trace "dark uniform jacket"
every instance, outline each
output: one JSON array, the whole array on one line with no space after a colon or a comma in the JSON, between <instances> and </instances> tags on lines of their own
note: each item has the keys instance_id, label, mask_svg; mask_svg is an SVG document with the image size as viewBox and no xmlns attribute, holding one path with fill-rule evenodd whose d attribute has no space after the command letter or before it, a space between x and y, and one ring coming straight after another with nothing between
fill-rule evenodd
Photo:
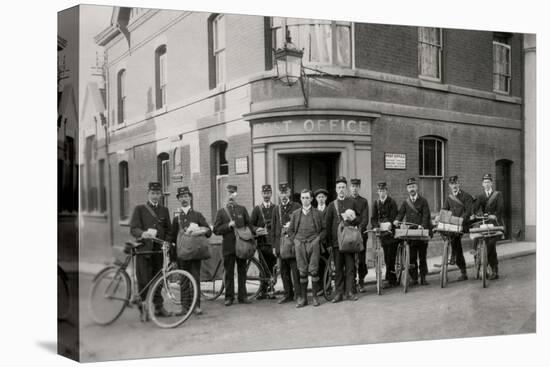
<instances>
[{"instance_id":1,"label":"dark uniform jacket","mask_svg":"<svg viewBox=\"0 0 550 367\"><path fill-rule=\"evenodd\" d=\"M229 227L229 223L232 219L235 223L235 228L241 228L247 226L254 234L254 230L250 222L250 219L246 208L238 204L228 205L226 207L232 217L230 219L225 208L221 208L217 212L214 224L213 231L216 235L223 235L222 244L222 250L223 256L231 255L236 253L235 245L236 243L234 228Z\"/></svg>"},{"instance_id":2,"label":"dark uniform jacket","mask_svg":"<svg viewBox=\"0 0 550 367\"><path fill-rule=\"evenodd\" d=\"M404 218L406 222L412 223L420 225L425 229L431 229L431 215L428 203L426 199L421 196L417 194L417 200L413 203L409 196L403 202L400 207L396 219L401 222ZM417 209L415 210L411 209L410 203Z\"/></svg>"},{"instance_id":3,"label":"dark uniform jacket","mask_svg":"<svg viewBox=\"0 0 550 367\"><path fill-rule=\"evenodd\" d=\"M313 207L310 208L314 225L316 230L319 235L319 243L323 242L326 237L326 233L323 213ZM292 212L291 216L290 225L288 231L289 236L293 241L295 236L298 231L301 219L302 213L302 208L300 208Z\"/></svg>"},{"instance_id":4,"label":"dark uniform jacket","mask_svg":"<svg viewBox=\"0 0 550 367\"><path fill-rule=\"evenodd\" d=\"M194 210L191 208L186 215L183 210L176 214L174 218L172 223L171 238L170 242L175 243L180 229L180 222L182 223L183 227L182 229L186 230L187 228L192 222L197 224L198 226L207 228L205 235L206 237L210 237L212 233L211 229L203 215L199 212Z\"/></svg>"},{"instance_id":5,"label":"dark uniform jacket","mask_svg":"<svg viewBox=\"0 0 550 367\"><path fill-rule=\"evenodd\" d=\"M502 193L498 191L493 190L490 196L487 198L485 192L477 196L474 205L473 213L480 215L484 214L493 215L497 216L498 224L503 226L504 202Z\"/></svg>"},{"instance_id":6,"label":"dark uniform jacket","mask_svg":"<svg viewBox=\"0 0 550 367\"><path fill-rule=\"evenodd\" d=\"M301 208L300 204L293 202L289 200L286 205L281 204L274 206L272 214L273 214L272 221L272 231L270 232L271 238L271 242L273 246L279 254L280 246L281 232L283 225L290 221L290 217L291 213L300 208Z\"/></svg>"},{"instance_id":7,"label":"dark uniform jacket","mask_svg":"<svg viewBox=\"0 0 550 367\"><path fill-rule=\"evenodd\" d=\"M265 208L263 204L258 205L253 209L250 220L251 220L251 223L255 230L259 227L264 227L268 232L268 236L261 236L257 237L257 241L258 245L271 246L272 219L273 213L273 209L275 206L272 202L269 208Z\"/></svg>"},{"instance_id":8,"label":"dark uniform jacket","mask_svg":"<svg viewBox=\"0 0 550 367\"><path fill-rule=\"evenodd\" d=\"M130 231L131 235L138 239L141 237L142 233L147 231L149 228L156 229L157 233L156 237L162 240L170 240L171 236L171 229L169 209L159 204L154 208L150 201L145 204L136 206L132 214L130 222ZM160 249L160 244L157 244L150 240L145 240L144 245L141 249L144 251L150 251L154 249ZM151 212L147 207L148 207L155 213L156 218Z\"/></svg>"},{"instance_id":9,"label":"dark uniform jacket","mask_svg":"<svg viewBox=\"0 0 550 367\"><path fill-rule=\"evenodd\" d=\"M393 223L398 214L398 210L396 202L388 195L383 203L378 199L374 201L373 206L371 222L373 228L376 228L380 226L380 223L389 222Z\"/></svg>"},{"instance_id":10,"label":"dark uniform jacket","mask_svg":"<svg viewBox=\"0 0 550 367\"><path fill-rule=\"evenodd\" d=\"M368 237L368 233L364 233L367 229L367 228L369 221L369 207L368 200L359 195L355 198L349 197L356 201L357 208L361 216L360 229L364 241L366 241Z\"/></svg>"},{"instance_id":11,"label":"dark uniform jacket","mask_svg":"<svg viewBox=\"0 0 550 367\"><path fill-rule=\"evenodd\" d=\"M342 200L337 199L330 203L327 207L327 212L325 218L327 235L326 236L328 245L332 245L332 247L338 247L338 238L337 231L339 223L342 219L341 215L348 209L353 209L356 215L356 219L350 223L344 223L346 224L350 224L355 226L359 226L362 220L356 201L351 198L347 197ZM338 214L336 208L335 210L335 205L338 205Z\"/></svg>"},{"instance_id":12,"label":"dark uniform jacket","mask_svg":"<svg viewBox=\"0 0 550 367\"><path fill-rule=\"evenodd\" d=\"M446 198L442 209L446 210L450 210L453 216L463 218L463 227L464 229L468 228L469 218L472 213L473 197L469 194L463 191L464 190L459 190L458 195L457 193L456 198L451 192Z\"/></svg>"}]
</instances>

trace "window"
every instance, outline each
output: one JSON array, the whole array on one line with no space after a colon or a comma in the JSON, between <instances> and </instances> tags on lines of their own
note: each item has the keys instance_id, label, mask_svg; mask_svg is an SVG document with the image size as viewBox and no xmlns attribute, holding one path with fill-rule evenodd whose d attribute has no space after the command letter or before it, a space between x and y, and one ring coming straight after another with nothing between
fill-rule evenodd
<instances>
[{"instance_id":1,"label":"window","mask_svg":"<svg viewBox=\"0 0 550 367\"><path fill-rule=\"evenodd\" d=\"M120 219L127 219L129 216L129 177L128 162L123 161L119 163L119 176L120 198Z\"/></svg>"},{"instance_id":2,"label":"window","mask_svg":"<svg viewBox=\"0 0 550 367\"><path fill-rule=\"evenodd\" d=\"M426 198L429 204L431 212L440 212L443 202L444 194L444 182L443 178L445 173L444 156L444 140L436 137L424 137L419 140L419 169L420 183L419 188L420 194Z\"/></svg>"},{"instance_id":3,"label":"window","mask_svg":"<svg viewBox=\"0 0 550 367\"><path fill-rule=\"evenodd\" d=\"M168 153L164 152L157 156L157 176L158 182L160 182L162 186L163 198L162 204L166 206L166 197L170 192L170 161Z\"/></svg>"},{"instance_id":4,"label":"window","mask_svg":"<svg viewBox=\"0 0 550 367\"><path fill-rule=\"evenodd\" d=\"M225 22L225 18L223 14L220 14L215 17L212 22L213 32L213 53L215 68L215 84L218 85L226 81L225 69L226 65L225 60L226 55L225 53L226 43Z\"/></svg>"},{"instance_id":5,"label":"window","mask_svg":"<svg viewBox=\"0 0 550 367\"><path fill-rule=\"evenodd\" d=\"M272 42L274 49L282 48L286 40L285 30L288 30L293 44L298 48L304 50L303 61L303 65L330 65L346 67L351 67L351 22L340 22L321 20L290 18L282 18L274 17L272 20Z\"/></svg>"},{"instance_id":6,"label":"window","mask_svg":"<svg viewBox=\"0 0 550 367\"><path fill-rule=\"evenodd\" d=\"M126 81L126 70L122 68L119 72L117 76L117 95L118 117L118 124L123 123L127 116L126 111L126 85L125 87Z\"/></svg>"},{"instance_id":7,"label":"window","mask_svg":"<svg viewBox=\"0 0 550 367\"><path fill-rule=\"evenodd\" d=\"M509 94L510 90L511 70L511 47L509 43L510 37L495 35L493 41L493 90L496 92Z\"/></svg>"},{"instance_id":8,"label":"window","mask_svg":"<svg viewBox=\"0 0 550 367\"><path fill-rule=\"evenodd\" d=\"M226 157L226 153L228 145L226 141L217 141L211 145L210 153L211 177L211 189L215 196L213 196L211 211L214 221L214 216L217 210L225 202L226 196L225 198L226 193L225 189L228 182L229 165Z\"/></svg>"},{"instance_id":9,"label":"window","mask_svg":"<svg viewBox=\"0 0 550 367\"><path fill-rule=\"evenodd\" d=\"M101 158L98 162L99 178L99 196L100 198L99 209L101 213L105 213L107 210L106 188L105 181L105 160Z\"/></svg>"},{"instance_id":10,"label":"window","mask_svg":"<svg viewBox=\"0 0 550 367\"><path fill-rule=\"evenodd\" d=\"M167 68L166 45L161 45L155 52L155 72L156 108L159 109L166 105L166 96L167 74Z\"/></svg>"},{"instance_id":11,"label":"window","mask_svg":"<svg viewBox=\"0 0 550 367\"><path fill-rule=\"evenodd\" d=\"M441 81L441 66L442 44L442 32L441 28L419 27L418 30L419 38L418 51L419 73L420 76L426 78Z\"/></svg>"}]
</instances>

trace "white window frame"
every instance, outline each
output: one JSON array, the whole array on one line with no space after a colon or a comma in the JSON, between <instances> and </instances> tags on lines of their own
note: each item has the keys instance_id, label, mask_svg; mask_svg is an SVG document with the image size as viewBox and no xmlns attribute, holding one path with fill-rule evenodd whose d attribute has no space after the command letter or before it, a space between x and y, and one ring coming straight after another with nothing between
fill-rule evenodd
<instances>
[{"instance_id":1,"label":"white window frame","mask_svg":"<svg viewBox=\"0 0 550 367\"><path fill-rule=\"evenodd\" d=\"M292 36L292 27L312 27L321 24L329 24L331 31L331 47L329 55L330 59L329 63L314 60L310 61L305 59L305 54L312 54L306 51L302 62L304 66L322 66L337 67L349 69L353 69L355 67L354 56L354 22L336 21L330 21L310 19L302 19L304 23L298 25L294 24L288 25L291 30L291 38ZM349 28L349 62L347 65L343 64L338 64L336 55L338 46L337 33L337 28L340 26ZM278 48L276 35L278 28L282 30L281 34L283 38L281 45L284 44L284 40L286 37L285 31L287 27L288 21L288 17L271 17L271 33L273 49ZM299 47L296 39L292 37L292 43ZM280 20L280 24L275 27L275 19ZM301 19L299 18L289 18L291 19Z\"/></svg>"},{"instance_id":2,"label":"white window frame","mask_svg":"<svg viewBox=\"0 0 550 367\"><path fill-rule=\"evenodd\" d=\"M419 172L419 177L426 178L443 178L445 174L445 141L441 139L434 137L423 137L419 139L419 142L422 142L422 152L423 160L422 158L423 167L418 167L421 168L421 172ZM425 154L424 145L425 147L424 141L431 140L436 141L436 149L438 141L441 145L441 157L442 161L441 168L441 174L437 176L437 151L435 155L435 159L436 175L424 175L425 169Z\"/></svg>"},{"instance_id":3,"label":"white window frame","mask_svg":"<svg viewBox=\"0 0 550 367\"><path fill-rule=\"evenodd\" d=\"M510 45L506 43L495 41L493 41L493 91L497 93L509 95L511 88L511 76L512 78L511 72L512 50ZM496 63L496 59L495 48L497 47L502 47L508 49L509 60L507 60L508 68L508 74L497 74L495 69ZM503 75L507 77L506 82L506 90L495 89L495 77Z\"/></svg>"},{"instance_id":4,"label":"white window frame","mask_svg":"<svg viewBox=\"0 0 550 367\"><path fill-rule=\"evenodd\" d=\"M220 85L226 81L226 29L225 18L224 14L219 14L213 19L212 24L213 50L213 54L215 61L215 66L216 86Z\"/></svg>"},{"instance_id":5,"label":"white window frame","mask_svg":"<svg viewBox=\"0 0 550 367\"><path fill-rule=\"evenodd\" d=\"M167 49L158 57L159 69L159 87L158 85L160 96L161 104L160 108L166 107L167 101L166 97L167 77L168 79L167 72Z\"/></svg>"},{"instance_id":6,"label":"white window frame","mask_svg":"<svg viewBox=\"0 0 550 367\"><path fill-rule=\"evenodd\" d=\"M120 171L123 162L125 162L126 172L126 176L127 186L122 187L122 182L119 182L121 196L120 201L121 206L120 211L120 219L123 220L128 219L130 214L129 211L130 196L129 190L130 186L129 175L129 165L127 161L119 162L119 181L122 175Z\"/></svg>"},{"instance_id":7,"label":"white window frame","mask_svg":"<svg viewBox=\"0 0 550 367\"><path fill-rule=\"evenodd\" d=\"M168 159L166 160L162 160L161 165L161 173L162 183L163 193L164 195L168 195L170 193L169 189L170 183L170 160Z\"/></svg>"},{"instance_id":8,"label":"white window frame","mask_svg":"<svg viewBox=\"0 0 550 367\"><path fill-rule=\"evenodd\" d=\"M119 116L117 116L118 121L116 123L121 124L125 122L127 118L126 93L126 79L127 69L123 69L118 72L117 78L118 80L118 89L119 89L117 97L117 107L119 110Z\"/></svg>"},{"instance_id":9,"label":"white window frame","mask_svg":"<svg viewBox=\"0 0 550 367\"><path fill-rule=\"evenodd\" d=\"M440 82L442 81L442 61L443 39L443 29L436 27L418 27L418 74L419 78L431 81ZM438 61L437 69L438 71L438 77L434 77L429 75L422 75L422 44L426 44L433 47L437 47ZM426 42L421 39L421 29L435 29L439 31L439 44L434 44Z\"/></svg>"}]
</instances>

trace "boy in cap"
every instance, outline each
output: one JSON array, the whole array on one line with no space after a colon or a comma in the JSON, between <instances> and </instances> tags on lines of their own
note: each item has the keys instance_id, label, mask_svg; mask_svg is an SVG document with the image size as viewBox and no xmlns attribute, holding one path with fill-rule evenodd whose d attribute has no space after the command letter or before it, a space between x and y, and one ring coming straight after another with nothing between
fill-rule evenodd
<instances>
[{"instance_id":1,"label":"boy in cap","mask_svg":"<svg viewBox=\"0 0 550 367\"><path fill-rule=\"evenodd\" d=\"M453 216L463 218L463 228L467 229L468 221L472 211L473 199L471 195L462 190L461 190L458 176L454 175L454 176L449 177L449 184L450 192L445 201L442 209L451 211ZM452 251L451 260L451 264L456 263L462 273L457 280L460 281L468 280L466 269L466 265L463 253L462 245L461 241L462 233L460 234L456 234L451 237L451 245Z\"/></svg>"},{"instance_id":2,"label":"boy in cap","mask_svg":"<svg viewBox=\"0 0 550 367\"><path fill-rule=\"evenodd\" d=\"M180 229L188 231L192 228L199 228L207 230L204 234L207 238L211 237L212 231L202 213L193 209L191 205L192 198L192 194L188 187L184 186L177 189L176 198L180 201L181 205L173 219L171 232L172 234L170 242L175 243ZM177 259L178 267L189 272L194 278L197 284L199 294L200 296L200 277L202 260L183 260ZM203 312L200 307L200 297L199 295L194 312L199 315Z\"/></svg>"},{"instance_id":3,"label":"boy in cap","mask_svg":"<svg viewBox=\"0 0 550 367\"><path fill-rule=\"evenodd\" d=\"M358 289L360 293L364 293L364 279L368 272L366 261L366 250L368 235L366 232L369 220L369 205L367 199L359 195L361 180L356 178L350 179L350 197L355 201L361 217L360 228L363 240L364 250L357 254L358 258L357 279L358 277Z\"/></svg>"},{"instance_id":4,"label":"boy in cap","mask_svg":"<svg viewBox=\"0 0 550 367\"><path fill-rule=\"evenodd\" d=\"M246 282L246 270L247 260L236 257L236 239L234 229L248 226L253 234L254 232L248 213L245 207L237 204L237 186L228 184L226 188L227 194L225 206L217 211L213 231L217 235L222 235L222 252L224 259L225 304L225 306L231 306L234 301L234 274L235 262L237 265L238 289L238 302L244 304L250 303L247 297Z\"/></svg>"},{"instance_id":5,"label":"boy in cap","mask_svg":"<svg viewBox=\"0 0 550 367\"><path fill-rule=\"evenodd\" d=\"M490 173L484 175L482 181L483 193L477 196L474 206L473 212L479 215L488 214L488 216L494 225L503 225L504 201L502 193L493 189L493 177ZM492 270L489 279L492 280L499 279L498 266L498 260L496 248L497 237L492 237L486 241L488 262Z\"/></svg>"},{"instance_id":6,"label":"boy in cap","mask_svg":"<svg viewBox=\"0 0 550 367\"><path fill-rule=\"evenodd\" d=\"M355 281L355 254L351 253L343 253L339 251L338 238L338 227L341 221L344 221L344 225L352 225L356 226L360 224L361 218L356 202L352 199L346 196L347 190L347 181L345 177L339 176L336 180L336 189L337 197L328 207L327 213L325 218L326 222L327 240L329 251L334 252L334 258L336 274L335 277L336 289L335 296L332 303L342 302L345 293L347 299L354 301L358 299L356 294ZM355 214L355 219L351 220L344 220L342 216L348 209Z\"/></svg>"},{"instance_id":7,"label":"boy in cap","mask_svg":"<svg viewBox=\"0 0 550 367\"><path fill-rule=\"evenodd\" d=\"M300 282L300 291L296 307L299 308L308 304L307 299L307 295L308 275L311 276L313 301L313 306L320 306L317 296L319 289L319 274L320 242L325 238L325 225L323 221L323 214L312 206L313 193L308 188L301 191L301 197L302 208L298 209L291 214L290 225L288 231L289 237L293 240L295 247L296 259L299 272Z\"/></svg>"},{"instance_id":8,"label":"boy in cap","mask_svg":"<svg viewBox=\"0 0 550 367\"><path fill-rule=\"evenodd\" d=\"M271 241L271 236L269 235L272 230L272 215L274 206L271 201L272 193L271 185L265 184L262 187L262 203L254 207L251 216L251 224L255 229L257 236L257 244L270 271L273 272L273 269L277 261L276 257L273 253L273 247ZM276 296L267 294L267 286L266 282L262 282L260 292L256 299L262 299L267 298L274 299Z\"/></svg>"},{"instance_id":9,"label":"boy in cap","mask_svg":"<svg viewBox=\"0 0 550 367\"><path fill-rule=\"evenodd\" d=\"M407 184L408 198L404 200L399 209L394 225L397 226L399 221L403 221L404 217L406 222L417 224L419 229L423 228L431 230L431 214L427 200L418 194L418 187L416 178L412 177L407 180ZM410 247L410 263L411 285L418 285L418 270L420 271L421 285L428 285L426 277L428 271L427 264L427 251L428 241L409 241Z\"/></svg>"},{"instance_id":10,"label":"boy in cap","mask_svg":"<svg viewBox=\"0 0 550 367\"><path fill-rule=\"evenodd\" d=\"M389 229L394 221L398 213L397 204L388 194L387 186L386 182L378 182L377 187L378 199L374 201L373 206L371 222L373 228L379 228L381 223L385 223L385 226ZM392 232L381 234L380 239L384 253L384 260L386 267L385 281L384 288L390 288L398 285L395 270L395 263L397 248L399 241L395 239Z\"/></svg>"},{"instance_id":11,"label":"boy in cap","mask_svg":"<svg viewBox=\"0 0 550 367\"><path fill-rule=\"evenodd\" d=\"M287 182L283 182L279 184L279 204L274 207L273 212L273 216L271 238L271 242L274 247L274 254L281 259L281 275L284 291L284 297L277 303L282 304L294 301L294 295L298 295L300 292L298 268L297 267L296 258L282 259L280 249L281 241L284 236L288 236L287 231L290 224L290 216L292 212L300 208L300 204L290 201L290 188Z\"/></svg>"},{"instance_id":12,"label":"boy in cap","mask_svg":"<svg viewBox=\"0 0 550 367\"><path fill-rule=\"evenodd\" d=\"M148 183L147 200L145 204L137 205L133 211L130 222L130 234L137 239L143 240L144 244L139 251L161 251L161 246L157 243L150 240L156 236L156 238L167 241L171 238L171 232L170 217L168 209L159 203L162 196L162 188L160 182L152 182ZM147 294L146 286L161 269L163 264L163 258L162 253L140 255L136 257L136 274L139 292L141 292L142 306L146 300ZM154 298L155 312L157 316L170 316L163 306L163 300L160 293L155 293ZM142 317L145 319L145 308L141 306ZM165 242L163 246L169 246L170 242Z\"/></svg>"}]
</instances>

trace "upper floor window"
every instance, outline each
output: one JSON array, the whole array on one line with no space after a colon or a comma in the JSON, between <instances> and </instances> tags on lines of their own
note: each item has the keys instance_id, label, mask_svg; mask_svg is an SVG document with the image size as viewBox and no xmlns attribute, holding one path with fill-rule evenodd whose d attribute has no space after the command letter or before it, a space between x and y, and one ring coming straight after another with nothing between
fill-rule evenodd
<instances>
[{"instance_id":1,"label":"upper floor window","mask_svg":"<svg viewBox=\"0 0 550 367\"><path fill-rule=\"evenodd\" d=\"M510 90L511 70L511 54L510 37L495 35L493 39L493 91L503 93L509 94Z\"/></svg>"},{"instance_id":2,"label":"upper floor window","mask_svg":"<svg viewBox=\"0 0 550 367\"><path fill-rule=\"evenodd\" d=\"M288 30L292 42L298 49L303 49L304 53L302 61L304 65L329 65L347 67L352 67L351 42L351 23L347 22L320 20L291 18L284 18L274 17L272 20L272 43L275 50L283 47L286 40L286 31Z\"/></svg>"},{"instance_id":3,"label":"upper floor window","mask_svg":"<svg viewBox=\"0 0 550 367\"><path fill-rule=\"evenodd\" d=\"M155 86L156 104L156 108L159 109L166 105L166 96L167 74L167 54L166 45L162 45L157 48L155 52Z\"/></svg>"},{"instance_id":4,"label":"upper floor window","mask_svg":"<svg viewBox=\"0 0 550 367\"><path fill-rule=\"evenodd\" d=\"M118 72L117 79L117 98L118 118L117 120L119 124L124 122L126 118L126 71L127 70L123 69Z\"/></svg>"},{"instance_id":5,"label":"upper floor window","mask_svg":"<svg viewBox=\"0 0 550 367\"><path fill-rule=\"evenodd\" d=\"M215 17L212 24L213 30L213 54L215 62L215 67L216 85L225 82L226 78L225 71L226 63L225 61L226 37L225 18L223 14L220 14Z\"/></svg>"},{"instance_id":6,"label":"upper floor window","mask_svg":"<svg viewBox=\"0 0 550 367\"><path fill-rule=\"evenodd\" d=\"M419 41L418 48L419 76L439 81L441 80L441 72L442 40L442 32L441 28L425 27L418 27Z\"/></svg>"}]
</instances>

